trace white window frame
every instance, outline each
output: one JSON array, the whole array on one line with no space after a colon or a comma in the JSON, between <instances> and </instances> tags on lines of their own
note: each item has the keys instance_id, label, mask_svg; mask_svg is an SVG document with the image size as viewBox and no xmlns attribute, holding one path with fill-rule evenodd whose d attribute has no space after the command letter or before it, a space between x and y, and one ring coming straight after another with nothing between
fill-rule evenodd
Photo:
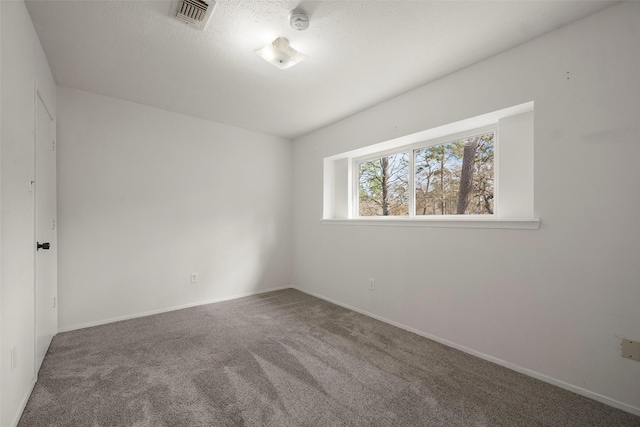
<instances>
[{"instance_id":1,"label":"white window frame","mask_svg":"<svg viewBox=\"0 0 640 427\"><path fill-rule=\"evenodd\" d=\"M470 218L490 218L497 217L498 197L498 189L499 139L497 124L486 126L411 144L358 157L353 158L351 166L352 172L352 187L351 218L360 219L383 218L428 219L426 218L447 219L463 217ZM415 150L422 149L486 134L493 133L494 137L494 159L493 163L494 177L494 210L493 214L469 215L415 215ZM408 215L378 216L361 216L359 208L359 165L363 162L406 152L409 154L408 175L409 206Z\"/></svg>"},{"instance_id":2,"label":"white window frame","mask_svg":"<svg viewBox=\"0 0 640 427\"><path fill-rule=\"evenodd\" d=\"M528 102L457 121L429 128L425 130L383 141L363 142L349 151L333 154L324 158L322 219L321 223L327 225L352 226L390 226L434 228L539 229L541 222L534 214L534 102ZM415 215L414 150L480 134L494 131L495 139L494 176L494 213L477 215ZM414 216L359 216L359 183L358 162L401 152L410 152L411 211Z\"/></svg>"}]
</instances>

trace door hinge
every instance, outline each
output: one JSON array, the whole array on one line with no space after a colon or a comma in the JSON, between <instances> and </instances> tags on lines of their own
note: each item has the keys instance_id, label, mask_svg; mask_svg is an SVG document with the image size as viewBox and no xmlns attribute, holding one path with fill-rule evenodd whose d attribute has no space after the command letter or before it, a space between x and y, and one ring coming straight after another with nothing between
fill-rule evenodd
<instances>
[{"instance_id":1,"label":"door hinge","mask_svg":"<svg viewBox=\"0 0 640 427\"><path fill-rule=\"evenodd\" d=\"M33 193L35 180L34 175L31 171L29 174L29 192Z\"/></svg>"},{"instance_id":2,"label":"door hinge","mask_svg":"<svg viewBox=\"0 0 640 427\"><path fill-rule=\"evenodd\" d=\"M56 142L54 139L52 142L52 151L56 151Z\"/></svg>"},{"instance_id":3,"label":"door hinge","mask_svg":"<svg viewBox=\"0 0 640 427\"><path fill-rule=\"evenodd\" d=\"M51 225L52 230L55 230L56 228L56 219L52 219L52 227Z\"/></svg>"}]
</instances>

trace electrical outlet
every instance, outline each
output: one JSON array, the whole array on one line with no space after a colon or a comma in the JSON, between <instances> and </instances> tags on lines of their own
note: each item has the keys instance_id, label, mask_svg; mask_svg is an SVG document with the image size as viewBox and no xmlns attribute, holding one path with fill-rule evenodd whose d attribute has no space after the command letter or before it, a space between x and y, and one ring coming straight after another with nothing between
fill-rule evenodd
<instances>
[{"instance_id":1,"label":"electrical outlet","mask_svg":"<svg viewBox=\"0 0 640 427\"><path fill-rule=\"evenodd\" d=\"M640 361L640 342L635 341L627 339L622 339L621 345L622 349L622 357L638 361Z\"/></svg>"},{"instance_id":2,"label":"electrical outlet","mask_svg":"<svg viewBox=\"0 0 640 427\"><path fill-rule=\"evenodd\" d=\"M198 283L199 279L199 277L198 273L190 273L190 283Z\"/></svg>"},{"instance_id":3,"label":"electrical outlet","mask_svg":"<svg viewBox=\"0 0 640 427\"><path fill-rule=\"evenodd\" d=\"M369 290L375 290L375 279L371 278L369 280Z\"/></svg>"}]
</instances>

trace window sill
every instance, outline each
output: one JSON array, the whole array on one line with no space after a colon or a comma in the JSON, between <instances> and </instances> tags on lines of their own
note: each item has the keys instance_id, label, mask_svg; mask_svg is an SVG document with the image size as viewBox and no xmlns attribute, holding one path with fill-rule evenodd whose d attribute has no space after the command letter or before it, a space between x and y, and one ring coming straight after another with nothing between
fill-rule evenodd
<instances>
[{"instance_id":1,"label":"window sill","mask_svg":"<svg viewBox=\"0 0 640 427\"><path fill-rule=\"evenodd\" d=\"M371 226L417 227L426 228L461 228L484 229L514 229L535 230L539 229L541 221L537 218L521 219L511 219L489 218L467 217L425 218L404 218L400 217L388 218L378 218L336 219L322 219L321 223L327 225Z\"/></svg>"}]
</instances>

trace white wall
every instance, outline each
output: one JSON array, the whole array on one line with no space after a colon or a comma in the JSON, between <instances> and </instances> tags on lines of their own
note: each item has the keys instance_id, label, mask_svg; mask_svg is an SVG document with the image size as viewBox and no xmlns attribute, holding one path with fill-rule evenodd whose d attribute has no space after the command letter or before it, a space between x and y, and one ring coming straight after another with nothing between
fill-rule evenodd
<instances>
[{"instance_id":1,"label":"white wall","mask_svg":"<svg viewBox=\"0 0 640 427\"><path fill-rule=\"evenodd\" d=\"M55 118L55 86L45 57L26 9L23 2L4 2L0 3L1 17L1 127L0 157L1 229L1 308L0 409L0 426L10 426L16 424L35 381L34 314L34 196L28 189L28 173L34 173L35 103L37 90ZM18 362L16 369L12 373L9 355L12 347L17 347Z\"/></svg>"},{"instance_id":2,"label":"white wall","mask_svg":"<svg viewBox=\"0 0 640 427\"><path fill-rule=\"evenodd\" d=\"M517 369L640 414L640 363L620 357L620 337L640 340L640 266L640 200L638 196L640 145L640 83L640 3L628 2L616 6L372 108L294 141L294 286L400 324ZM540 230L443 229L321 225L323 192L322 158L529 101L535 101L535 215L543 220ZM376 278L376 291L368 291L368 277Z\"/></svg>"},{"instance_id":3,"label":"white wall","mask_svg":"<svg viewBox=\"0 0 640 427\"><path fill-rule=\"evenodd\" d=\"M59 328L64 330L165 309L291 285L292 146L290 141L65 87L58 87L58 124ZM189 284L189 272L199 272L199 284Z\"/></svg>"},{"instance_id":4,"label":"white wall","mask_svg":"<svg viewBox=\"0 0 640 427\"><path fill-rule=\"evenodd\" d=\"M2 233L1 229L2 215L2 127L2 102L0 101L0 269L1 271L2 249ZM6 367L5 362L6 356L3 356L5 349L3 346L2 333L3 329L2 302L3 302L2 295L2 275L0 270L0 380ZM3 420L3 393L2 386L0 386L0 424ZM2 99L2 56L0 50L0 100ZM0 49L2 46L2 7L0 7Z\"/></svg>"},{"instance_id":5,"label":"white wall","mask_svg":"<svg viewBox=\"0 0 640 427\"><path fill-rule=\"evenodd\" d=\"M2 249L2 233L1 229L2 215L2 127L2 102L0 101L0 269L1 271ZM2 295L2 275L0 270L0 380L6 367L5 362L6 356L3 356L5 349L3 346L2 333L3 329L2 302L3 302ZM0 424L3 420L3 393L2 386L0 386ZM0 100L2 99L2 56L0 51ZM0 49L2 46L2 9L0 6Z\"/></svg>"}]
</instances>

